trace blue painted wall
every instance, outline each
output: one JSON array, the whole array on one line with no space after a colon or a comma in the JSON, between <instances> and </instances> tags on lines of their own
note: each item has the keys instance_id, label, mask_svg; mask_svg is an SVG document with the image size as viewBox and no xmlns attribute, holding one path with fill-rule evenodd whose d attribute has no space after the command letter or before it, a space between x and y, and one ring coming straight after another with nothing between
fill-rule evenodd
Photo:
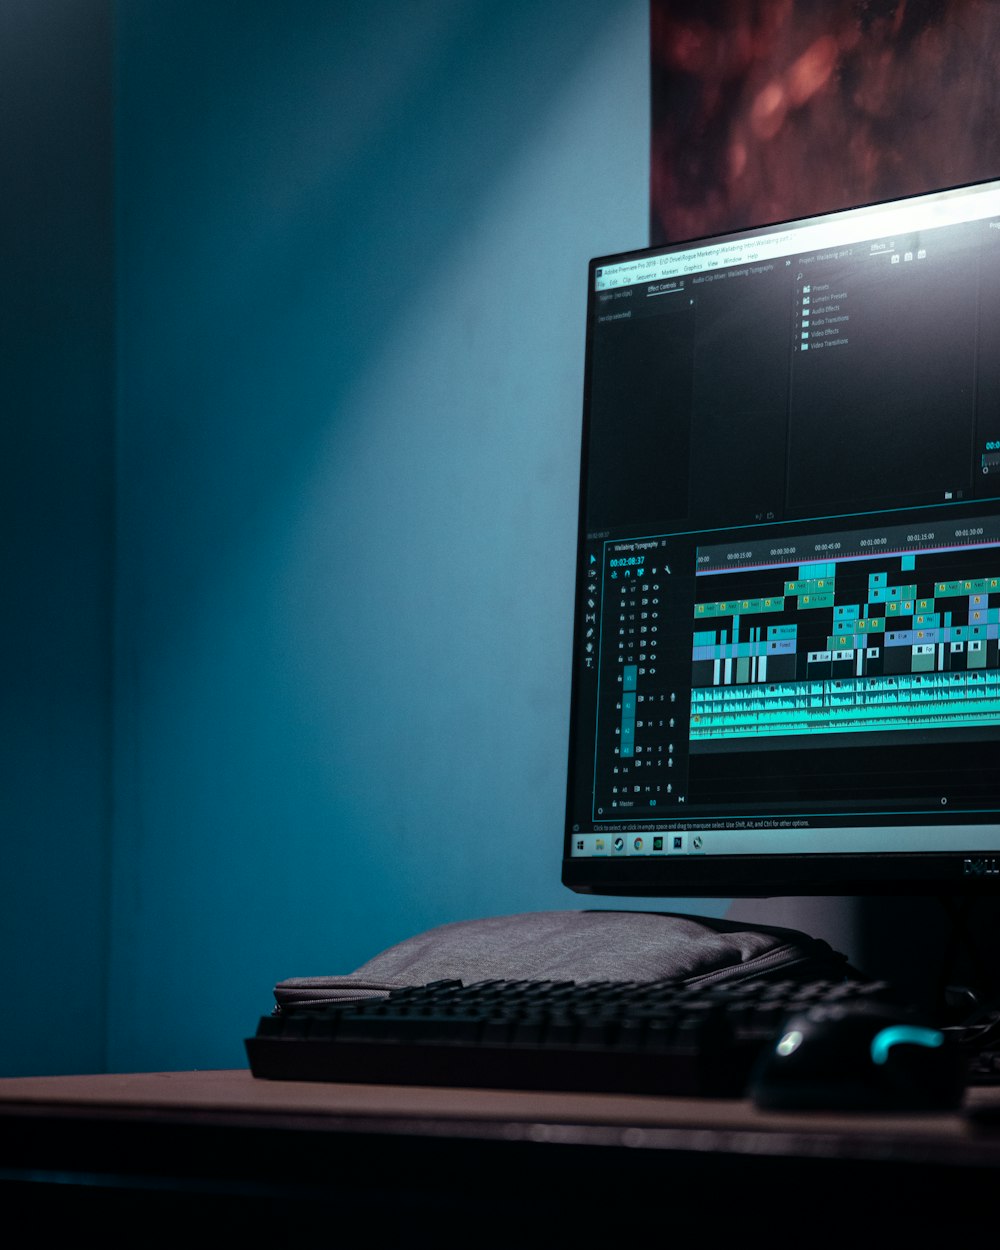
<instances>
[{"instance_id":1,"label":"blue painted wall","mask_svg":"<svg viewBox=\"0 0 1000 1250\"><path fill-rule=\"evenodd\" d=\"M558 883L565 762L586 259L646 241L648 184L648 5L589 3L171 3L131 0L118 9L117 179L120 383L116 793L111 1032L112 1068L242 1064L241 1040L282 976L349 970L390 943L442 921L581 904Z\"/></svg>"},{"instance_id":2,"label":"blue painted wall","mask_svg":"<svg viewBox=\"0 0 1000 1250\"><path fill-rule=\"evenodd\" d=\"M97 0L4 0L0 13L0 567L0 972L8 1018L0 1036L0 1074L100 1070L104 1062L107 879L110 818L111 628L114 394L113 371L111 5Z\"/></svg>"},{"instance_id":3,"label":"blue painted wall","mask_svg":"<svg viewBox=\"0 0 1000 1250\"><path fill-rule=\"evenodd\" d=\"M29 420L4 421L5 435L25 441L26 473L4 463L8 492L24 515L13 553L23 601L9 636L30 657L16 706L5 705L6 759L31 774L13 787L4 942L34 1003L54 971L87 1006L79 1030L41 1048L32 1022L4 1072L241 1066L243 1042L281 976L347 971L389 944L442 921L587 904L559 886L587 258L647 240L649 19L645 0L497 4L481 0L369 3L322 0L125 0L113 6L22 0L2 12L52 14L71 33L73 11L91 16L87 103L49 66L31 70L40 117L54 101L101 158L86 162L75 129L52 158L69 190L95 204L68 228L64 315L36 314L10 394L28 395L30 375L48 374ZM114 90L114 224L110 219L110 87ZM40 245L32 283L45 290L52 260ZM48 368L54 325L61 373ZM109 314L114 241L114 342Z\"/></svg>"}]
</instances>

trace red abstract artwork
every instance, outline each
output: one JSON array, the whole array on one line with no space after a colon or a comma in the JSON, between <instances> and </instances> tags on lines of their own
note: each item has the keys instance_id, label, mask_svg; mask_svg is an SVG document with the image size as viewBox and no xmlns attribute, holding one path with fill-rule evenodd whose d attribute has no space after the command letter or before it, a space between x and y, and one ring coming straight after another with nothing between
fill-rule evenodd
<instances>
[{"instance_id":1,"label":"red abstract artwork","mask_svg":"<svg viewBox=\"0 0 1000 1250\"><path fill-rule=\"evenodd\" d=\"M1000 175L1000 4L994 0L651 0L651 76L652 107L650 244L706 235Z\"/></svg>"}]
</instances>

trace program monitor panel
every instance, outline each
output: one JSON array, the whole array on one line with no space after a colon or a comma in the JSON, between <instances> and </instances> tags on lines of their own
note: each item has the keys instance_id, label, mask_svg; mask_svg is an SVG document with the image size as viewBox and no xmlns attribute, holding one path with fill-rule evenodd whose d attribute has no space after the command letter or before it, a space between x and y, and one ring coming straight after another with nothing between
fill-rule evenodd
<instances>
[{"instance_id":1,"label":"program monitor panel","mask_svg":"<svg viewBox=\"0 0 1000 1250\"><path fill-rule=\"evenodd\" d=\"M910 882L916 888L1000 885L1000 182L858 209L719 238L595 260L590 268L574 682L564 880L576 889L604 892L721 894L860 890Z\"/></svg>"}]
</instances>

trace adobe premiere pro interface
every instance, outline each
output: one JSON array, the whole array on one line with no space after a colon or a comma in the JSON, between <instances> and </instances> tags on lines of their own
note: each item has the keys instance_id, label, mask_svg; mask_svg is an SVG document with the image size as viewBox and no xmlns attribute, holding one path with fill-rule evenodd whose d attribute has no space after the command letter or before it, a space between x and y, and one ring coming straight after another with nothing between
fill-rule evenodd
<instances>
[{"instance_id":1,"label":"adobe premiere pro interface","mask_svg":"<svg viewBox=\"0 0 1000 1250\"><path fill-rule=\"evenodd\" d=\"M900 850L894 830L907 826L907 849L944 850L943 813L959 845L1000 818L1000 207L995 191L973 204L957 196L931 219L871 209L662 252L634 253L592 266L584 464L584 536L579 591L570 805L572 855ZM853 828L865 844L848 846Z\"/></svg>"}]
</instances>

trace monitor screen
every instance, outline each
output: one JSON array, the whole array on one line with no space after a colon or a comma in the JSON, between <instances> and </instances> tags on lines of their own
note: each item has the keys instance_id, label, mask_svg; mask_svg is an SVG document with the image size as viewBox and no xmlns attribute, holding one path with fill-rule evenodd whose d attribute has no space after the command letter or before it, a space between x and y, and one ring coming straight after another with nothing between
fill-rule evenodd
<instances>
[{"instance_id":1,"label":"monitor screen","mask_svg":"<svg viewBox=\"0 0 1000 1250\"><path fill-rule=\"evenodd\" d=\"M1000 181L592 260L589 270L581 496L564 883L578 891L610 894L712 896L1000 889Z\"/></svg>"}]
</instances>

